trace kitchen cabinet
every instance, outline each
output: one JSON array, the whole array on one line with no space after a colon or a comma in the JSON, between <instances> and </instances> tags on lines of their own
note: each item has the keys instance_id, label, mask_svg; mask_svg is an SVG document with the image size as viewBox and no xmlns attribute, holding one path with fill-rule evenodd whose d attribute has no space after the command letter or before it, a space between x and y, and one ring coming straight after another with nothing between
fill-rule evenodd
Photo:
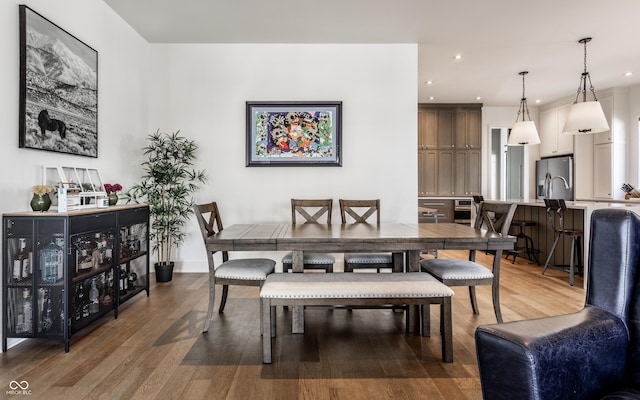
<instances>
[{"instance_id":1,"label":"kitchen cabinet","mask_svg":"<svg viewBox=\"0 0 640 400\"><path fill-rule=\"evenodd\" d=\"M419 196L430 196L437 195L437 187L438 155L438 150L418 150L418 165L419 171L418 175L419 179L418 188L419 192Z\"/></svg>"},{"instance_id":2,"label":"kitchen cabinet","mask_svg":"<svg viewBox=\"0 0 640 400\"><path fill-rule=\"evenodd\" d=\"M418 110L418 196L448 196L460 194L466 195L480 193L482 164L481 159L481 105L444 105L419 105Z\"/></svg>"},{"instance_id":3,"label":"kitchen cabinet","mask_svg":"<svg viewBox=\"0 0 640 400\"><path fill-rule=\"evenodd\" d=\"M594 134L594 145L609 143L613 143L615 140L614 134L621 132L621 129L611 129L614 127L613 120L613 96L606 96L599 99L606 119L609 126L610 130ZM617 139L620 141L621 137Z\"/></svg>"},{"instance_id":4,"label":"kitchen cabinet","mask_svg":"<svg viewBox=\"0 0 640 400\"><path fill-rule=\"evenodd\" d=\"M481 154L480 150L468 150L460 151L454 151L455 163L454 194L463 196L480 195L480 187L481 177L479 165L481 164Z\"/></svg>"},{"instance_id":5,"label":"kitchen cabinet","mask_svg":"<svg viewBox=\"0 0 640 400\"><path fill-rule=\"evenodd\" d=\"M457 109L455 113L455 118L454 147L457 149L477 149L481 148L481 113L479 109Z\"/></svg>"},{"instance_id":6,"label":"kitchen cabinet","mask_svg":"<svg viewBox=\"0 0 640 400\"><path fill-rule=\"evenodd\" d=\"M435 149L438 145L437 137L438 129L438 112L435 110L431 110L419 109L418 114L418 150L431 149Z\"/></svg>"},{"instance_id":7,"label":"kitchen cabinet","mask_svg":"<svg viewBox=\"0 0 640 400\"><path fill-rule=\"evenodd\" d=\"M70 338L72 334L90 325L103 316L113 312L116 319L119 306L136 294L145 291L149 296L149 258L147 241L149 225L149 206L118 206L101 209L84 210L66 213L49 213L29 212L3 214L3 351L7 350L7 338L34 338L63 339L65 352L69 351Z\"/></svg>"},{"instance_id":8,"label":"kitchen cabinet","mask_svg":"<svg viewBox=\"0 0 640 400\"><path fill-rule=\"evenodd\" d=\"M454 200L446 199L418 199L418 207L423 207L437 210L438 223L449 222L453 222L454 210ZM435 222L434 216L430 213L425 213L418 211L418 219L419 223L431 223Z\"/></svg>"},{"instance_id":9,"label":"kitchen cabinet","mask_svg":"<svg viewBox=\"0 0 640 400\"><path fill-rule=\"evenodd\" d=\"M560 155L571 154L574 152L573 135L562 134L562 130L572 103L564 105L541 111L540 114L540 128L539 132L541 141L540 146L540 153L541 157L555 156Z\"/></svg>"},{"instance_id":10,"label":"kitchen cabinet","mask_svg":"<svg viewBox=\"0 0 640 400\"><path fill-rule=\"evenodd\" d=\"M593 194L595 198L612 199L612 187L611 183L612 179L612 144L610 143L595 145L593 149L594 153L593 161Z\"/></svg>"},{"instance_id":11,"label":"kitchen cabinet","mask_svg":"<svg viewBox=\"0 0 640 400\"><path fill-rule=\"evenodd\" d=\"M441 150L438 152L437 165L437 195L442 196L449 196L455 194L454 189L454 150Z\"/></svg>"}]
</instances>

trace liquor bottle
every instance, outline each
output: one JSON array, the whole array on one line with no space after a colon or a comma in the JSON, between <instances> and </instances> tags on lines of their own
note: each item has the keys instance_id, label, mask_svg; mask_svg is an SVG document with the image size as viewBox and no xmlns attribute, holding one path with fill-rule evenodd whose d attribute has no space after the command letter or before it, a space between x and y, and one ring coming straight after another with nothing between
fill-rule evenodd
<instances>
[{"instance_id":1,"label":"liquor bottle","mask_svg":"<svg viewBox=\"0 0 640 400\"><path fill-rule=\"evenodd\" d=\"M53 237L49 243L42 249L41 256L41 278L43 283L54 283L62 278L63 261L64 253L61 247L55 244Z\"/></svg>"},{"instance_id":2,"label":"liquor bottle","mask_svg":"<svg viewBox=\"0 0 640 400\"><path fill-rule=\"evenodd\" d=\"M128 277L125 269L121 265L120 269L119 286L119 292L120 296L123 296L127 294L128 290Z\"/></svg>"},{"instance_id":3,"label":"liquor bottle","mask_svg":"<svg viewBox=\"0 0 640 400\"><path fill-rule=\"evenodd\" d=\"M27 333L32 330L33 314L32 300L31 293L29 288L24 288L23 291L23 311L22 309L24 319L22 332Z\"/></svg>"},{"instance_id":4,"label":"liquor bottle","mask_svg":"<svg viewBox=\"0 0 640 400\"><path fill-rule=\"evenodd\" d=\"M83 293L82 312L82 317L85 318L89 316L89 308L90 302L87 291L87 288L83 285L82 289Z\"/></svg>"},{"instance_id":5,"label":"liquor bottle","mask_svg":"<svg viewBox=\"0 0 640 400\"><path fill-rule=\"evenodd\" d=\"M62 280L64 276L64 258L65 254L64 250L64 238L61 234L56 234L55 240L58 252L57 257L56 281Z\"/></svg>"},{"instance_id":6,"label":"liquor bottle","mask_svg":"<svg viewBox=\"0 0 640 400\"><path fill-rule=\"evenodd\" d=\"M53 318L51 302L51 292L49 291L48 290L46 298L47 297L44 309L42 327L43 332L49 332L53 324Z\"/></svg>"},{"instance_id":7,"label":"liquor bottle","mask_svg":"<svg viewBox=\"0 0 640 400\"><path fill-rule=\"evenodd\" d=\"M135 290L135 283L137 280L137 274L133 271L129 273L128 278L128 290L132 291Z\"/></svg>"},{"instance_id":8,"label":"liquor bottle","mask_svg":"<svg viewBox=\"0 0 640 400\"><path fill-rule=\"evenodd\" d=\"M31 268L30 264L31 258L29 253L26 248L26 239L20 237L19 244L20 250L16 254L14 258L13 267L13 277L14 281L28 278L31 274Z\"/></svg>"},{"instance_id":9,"label":"liquor bottle","mask_svg":"<svg viewBox=\"0 0 640 400\"><path fill-rule=\"evenodd\" d=\"M92 314L97 313L99 310L99 292L96 286L96 278L94 277L93 276L91 284L91 288L89 292L89 299L90 303L89 308L89 312Z\"/></svg>"},{"instance_id":10,"label":"liquor bottle","mask_svg":"<svg viewBox=\"0 0 640 400\"><path fill-rule=\"evenodd\" d=\"M82 280L79 285L77 287L77 301L75 306L76 310L75 319L79 321L82 317L82 312L84 301L84 288Z\"/></svg>"}]
</instances>

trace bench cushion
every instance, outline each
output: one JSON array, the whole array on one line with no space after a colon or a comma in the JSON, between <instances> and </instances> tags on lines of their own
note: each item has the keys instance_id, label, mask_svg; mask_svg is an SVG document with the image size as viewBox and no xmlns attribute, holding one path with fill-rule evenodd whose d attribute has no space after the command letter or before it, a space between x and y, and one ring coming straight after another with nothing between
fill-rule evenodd
<instances>
[{"instance_id":1,"label":"bench cushion","mask_svg":"<svg viewBox=\"0 0 640 400\"><path fill-rule=\"evenodd\" d=\"M274 299L279 298L320 299L327 298L416 298L449 297L455 294L452 290L427 273L417 272L413 273L363 274L332 273L328 274L272 274L268 276L260 292L260 297Z\"/></svg>"},{"instance_id":2,"label":"bench cushion","mask_svg":"<svg viewBox=\"0 0 640 400\"><path fill-rule=\"evenodd\" d=\"M493 273L487 268L477 263L468 260L450 259L430 259L421 261L421 266L423 270L445 281L476 279L493 279Z\"/></svg>"}]
</instances>

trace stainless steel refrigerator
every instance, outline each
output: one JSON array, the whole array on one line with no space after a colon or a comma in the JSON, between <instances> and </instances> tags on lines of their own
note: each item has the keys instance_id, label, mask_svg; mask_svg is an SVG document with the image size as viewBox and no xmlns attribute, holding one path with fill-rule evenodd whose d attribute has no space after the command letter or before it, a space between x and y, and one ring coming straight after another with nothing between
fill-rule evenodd
<instances>
[{"instance_id":1,"label":"stainless steel refrigerator","mask_svg":"<svg viewBox=\"0 0 640 400\"><path fill-rule=\"evenodd\" d=\"M573 156L561 156L557 157L547 158L536 161L537 198L541 199L547 196L551 198L555 198L567 200L574 200L574 181Z\"/></svg>"}]
</instances>

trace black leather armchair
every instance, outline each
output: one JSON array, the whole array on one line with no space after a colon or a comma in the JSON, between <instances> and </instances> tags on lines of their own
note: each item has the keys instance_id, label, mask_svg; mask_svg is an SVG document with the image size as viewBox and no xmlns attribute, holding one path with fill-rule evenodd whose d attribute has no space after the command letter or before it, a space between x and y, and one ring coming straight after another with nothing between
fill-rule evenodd
<instances>
[{"instance_id":1,"label":"black leather armchair","mask_svg":"<svg viewBox=\"0 0 640 400\"><path fill-rule=\"evenodd\" d=\"M483 397L487 400L502 399L535 400L560 399L640 399L640 226L640 215L624 209L600 209L592 213L586 299L584 308L576 313L545 318L491 325L479 326L475 332L477 354Z\"/></svg>"}]
</instances>

